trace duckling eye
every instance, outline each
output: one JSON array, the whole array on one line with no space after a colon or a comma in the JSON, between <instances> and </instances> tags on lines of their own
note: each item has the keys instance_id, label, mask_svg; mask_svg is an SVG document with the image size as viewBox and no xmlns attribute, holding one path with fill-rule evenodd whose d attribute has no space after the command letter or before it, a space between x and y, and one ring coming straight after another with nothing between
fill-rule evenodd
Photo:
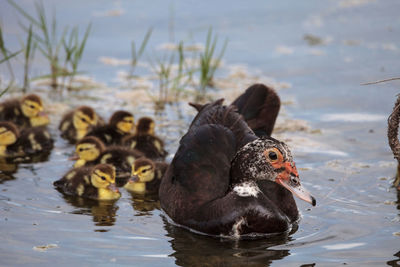
<instances>
[{"instance_id":1,"label":"duckling eye","mask_svg":"<svg viewBox=\"0 0 400 267\"><path fill-rule=\"evenodd\" d=\"M270 152L269 152L268 156L270 159L270 160L274 161L278 159L278 156L276 152L272 151Z\"/></svg>"},{"instance_id":2,"label":"duckling eye","mask_svg":"<svg viewBox=\"0 0 400 267\"><path fill-rule=\"evenodd\" d=\"M28 106L33 109L36 108L32 105Z\"/></svg>"},{"instance_id":3,"label":"duckling eye","mask_svg":"<svg viewBox=\"0 0 400 267\"><path fill-rule=\"evenodd\" d=\"M82 123L83 122L87 122L85 118L81 118Z\"/></svg>"},{"instance_id":4,"label":"duckling eye","mask_svg":"<svg viewBox=\"0 0 400 267\"><path fill-rule=\"evenodd\" d=\"M82 152L84 149L83 148L79 148L79 152Z\"/></svg>"},{"instance_id":5,"label":"duckling eye","mask_svg":"<svg viewBox=\"0 0 400 267\"><path fill-rule=\"evenodd\" d=\"M142 173L146 173L148 171L146 169L142 171Z\"/></svg>"},{"instance_id":6,"label":"duckling eye","mask_svg":"<svg viewBox=\"0 0 400 267\"><path fill-rule=\"evenodd\" d=\"M107 179L103 176L100 176L100 178L104 181Z\"/></svg>"}]
</instances>

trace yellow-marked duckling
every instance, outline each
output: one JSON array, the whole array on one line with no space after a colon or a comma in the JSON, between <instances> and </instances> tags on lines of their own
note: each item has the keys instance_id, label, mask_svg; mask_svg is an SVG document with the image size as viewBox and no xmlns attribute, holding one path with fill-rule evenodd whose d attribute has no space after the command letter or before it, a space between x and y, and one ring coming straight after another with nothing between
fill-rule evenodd
<instances>
[{"instance_id":1,"label":"yellow-marked duckling","mask_svg":"<svg viewBox=\"0 0 400 267\"><path fill-rule=\"evenodd\" d=\"M43 112L44 108L41 98L35 94L30 94L20 99L11 99L0 103L0 121L10 121L23 128L29 127L40 126L46 126L49 122L49 117Z\"/></svg>"},{"instance_id":2,"label":"yellow-marked duckling","mask_svg":"<svg viewBox=\"0 0 400 267\"><path fill-rule=\"evenodd\" d=\"M124 186L124 188L133 193L139 194L152 193L157 192L161 182L163 176L168 167L168 163L158 162L154 162L147 158L138 158L132 166L132 176Z\"/></svg>"},{"instance_id":3,"label":"yellow-marked duckling","mask_svg":"<svg viewBox=\"0 0 400 267\"><path fill-rule=\"evenodd\" d=\"M164 148L164 142L160 138L155 135L155 123L152 118L146 117L142 117L144 118L139 119L136 129L136 134L127 136L122 140L122 145L129 147L132 149L136 149L144 153L147 158L154 160L162 160L166 157L167 153Z\"/></svg>"},{"instance_id":4,"label":"yellow-marked duckling","mask_svg":"<svg viewBox=\"0 0 400 267\"><path fill-rule=\"evenodd\" d=\"M129 112L122 110L120 110L113 113L109 120L109 124L93 128L86 136L94 136L98 138L106 145L117 145L121 144L122 138L130 134L134 128L134 116Z\"/></svg>"},{"instance_id":5,"label":"yellow-marked duckling","mask_svg":"<svg viewBox=\"0 0 400 267\"><path fill-rule=\"evenodd\" d=\"M57 189L66 194L92 199L103 200L114 200L120 198L121 194L115 184L115 168L108 164L98 164L98 165L86 167L75 168L67 172L61 179L54 182L53 184Z\"/></svg>"},{"instance_id":6,"label":"yellow-marked duckling","mask_svg":"<svg viewBox=\"0 0 400 267\"><path fill-rule=\"evenodd\" d=\"M117 178L117 184L120 185L120 183L125 184L127 179L130 177L132 164L137 158L143 157L143 153L136 150L120 146L113 146L105 147L101 140L96 137L92 136L85 137L77 143L75 152L76 156L71 159L77 159L74 167L88 166L100 163L105 163L110 164L116 168Z\"/></svg>"},{"instance_id":7,"label":"yellow-marked duckling","mask_svg":"<svg viewBox=\"0 0 400 267\"><path fill-rule=\"evenodd\" d=\"M40 153L45 153L50 152L53 147L53 141L49 133L45 128L41 127L35 127L19 130L16 125L10 122L0 122L0 157L9 158L19 157L23 157Z\"/></svg>"},{"instance_id":8,"label":"yellow-marked duckling","mask_svg":"<svg viewBox=\"0 0 400 267\"><path fill-rule=\"evenodd\" d=\"M71 143L75 143L81 139L90 131L92 127L102 124L102 120L96 113L92 107L86 106L81 106L65 114L61 121L59 125L59 129L61 132L61 136L66 139Z\"/></svg>"}]
</instances>

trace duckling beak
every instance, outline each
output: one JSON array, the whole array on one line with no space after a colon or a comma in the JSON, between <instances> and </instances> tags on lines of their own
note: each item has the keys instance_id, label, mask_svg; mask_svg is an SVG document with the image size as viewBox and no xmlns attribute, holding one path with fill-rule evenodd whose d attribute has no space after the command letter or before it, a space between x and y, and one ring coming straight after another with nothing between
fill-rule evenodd
<instances>
[{"instance_id":1,"label":"duckling beak","mask_svg":"<svg viewBox=\"0 0 400 267\"><path fill-rule=\"evenodd\" d=\"M317 205L316 204L316 200L300 183L299 177L291 175L289 180L287 179L279 177L276 178L275 182L281 185L287 189L293 194L299 198L309 203L313 206Z\"/></svg>"},{"instance_id":2,"label":"duckling beak","mask_svg":"<svg viewBox=\"0 0 400 267\"><path fill-rule=\"evenodd\" d=\"M70 158L69 156L68 160L72 160L70 161L75 160L81 159L80 158L78 154L74 153Z\"/></svg>"},{"instance_id":3,"label":"duckling beak","mask_svg":"<svg viewBox=\"0 0 400 267\"><path fill-rule=\"evenodd\" d=\"M112 191L118 193L119 193L119 189L117 188L115 183L111 183L107 188Z\"/></svg>"},{"instance_id":4,"label":"duckling beak","mask_svg":"<svg viewBox=\"0 0 400 267\"><path fill-rule=\"evenodd\" d=\"M140 180L138 176L139 175L133 175L129 178L128 183L134 183L139 181Z\"/></svg>"}]
</instances>

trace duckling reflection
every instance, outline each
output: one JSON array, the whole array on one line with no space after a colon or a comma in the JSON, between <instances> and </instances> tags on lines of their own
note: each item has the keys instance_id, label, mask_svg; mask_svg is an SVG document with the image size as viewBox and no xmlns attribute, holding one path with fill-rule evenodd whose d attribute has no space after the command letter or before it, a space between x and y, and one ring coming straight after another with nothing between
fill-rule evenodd
<instances>
[{"instance_id":1,"label":"duckling reflection","mask_svg":"<svg viewBox=\"0 0 400 267\"><path fill-rule=\"evenodd\" d=\"M13 172L6 172L2 170L1 169L1 165L2 165L0 162L0 184L1 184L7 181L14 180L15 180L15 178L12 174L16 172L17 171ZM0 160L1 162L1 158Z\"/></svg>"},{"instance_id":2,"label":"duckling reflection","mask_svg":"<svg viewBox=\"0 0 400 267\"><path fill-rule=\"evenodd\" d=\"M14 162L13 159L8 158L4 158L0 157L0 184L3 180L3 178L6 180L10 180L5 178L5 177L10 176L18 171L18 163Z\"/></svg>"},{"instance_id":3,"label":"duckling reflection","mask_svg":"<svg viewBox=\"0 0 400 267\"><path fill-rule=\"evenodd\" d=\"M164 227L167 232L167 236L171 237L170 243L172 248L175 252L169 256L175 256L175 264L179 266L240 266L244 265L257 266L268 266L274 261L282 259L290 254L290 250L283 250L269 249L269 247L285 244L292 240L288 234L284 234L269 236L268 239L246 240L220 239L204 235L196 234L171 224L163 215Z\"/></svg>"},{"instance_id":4,"label":"duckling reflection","mask_svg":"<svg viewBox=\"0 0 400 267\"><path fill-rule=\"evenodd\" d=\"M119 206L115 205L117 200L100 201L96 200L62 194L63 197L66 202L67 203L77 208L72 214L77 214L90 215L93 217L93 221L96 226L113 226L116 221L116 214Z\"/></svg>"},{"instance_id":5,"label":"duckling reflection","mask_svg":"<svg viewBox=\"0 0 400 267\"><path fill-rule=\"evenodd\" d=\"M130 193L132 197L132 206L135 211L136 211L135 216L152 215L152 211L155 210L159 210L160 208L160 203L158 199L158 194L154 193L141 194L137 194L130 192Z\"/></svg>"}]
</instances>

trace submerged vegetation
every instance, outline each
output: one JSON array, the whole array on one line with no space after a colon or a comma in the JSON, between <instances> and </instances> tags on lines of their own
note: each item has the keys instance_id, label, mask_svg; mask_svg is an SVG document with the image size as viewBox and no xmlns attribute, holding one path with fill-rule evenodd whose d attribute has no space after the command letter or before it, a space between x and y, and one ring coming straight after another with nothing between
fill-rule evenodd
<instances>
[{"instance_id":1,"label":"submerged vegetation","mask_svg":"<svg viewBox=\"0 0 400 267\"><path fill-rule=\"evenodd\" d=\"M4 42L1 34L0 47L2 55L1 63L8 64L11 80L10 84L6 89L12 85L15 80L10 61L11 58L16 56L23 51L24 57L24 70L22 91L26 92L30 87L30 81L48 79L50 87L56 91L64 89L81 89L79 85L74 83L76 75L81 74L79 68L92 27L91 22L81 35L78 26L70 27L66 26L60 30L55 13L49 20L43 2L35 2L35 14L30 14L13 0L6 0L28 24L20 24L22 28L27 34L26 42L22 43L22 47L20 51L12 53L5 49ZM218 34L213 34L211 26L207 32L204 45L191 46L185 46L183 41L173 44L161 55L154 52L147 56L150 73L154 75L154 88L148 89L148 93L157 108L164 108L165 104L169 104L180 101L184 97L192 97L196 101L203 101L208 93L207 88L214 88L214 77L227 47L228 41L224 42L217 57ZM129 63L129 71L125 78L130 81L141 78L136 69L143 56L154 29L150 27L145 34L140 44L133 40L131 44L131 53ZM49 68L49 73L38 77L30 78L30 71L37 49L46 60ZM136 89L131 83L130 88Z\"/></svg>"}]
</instances>

